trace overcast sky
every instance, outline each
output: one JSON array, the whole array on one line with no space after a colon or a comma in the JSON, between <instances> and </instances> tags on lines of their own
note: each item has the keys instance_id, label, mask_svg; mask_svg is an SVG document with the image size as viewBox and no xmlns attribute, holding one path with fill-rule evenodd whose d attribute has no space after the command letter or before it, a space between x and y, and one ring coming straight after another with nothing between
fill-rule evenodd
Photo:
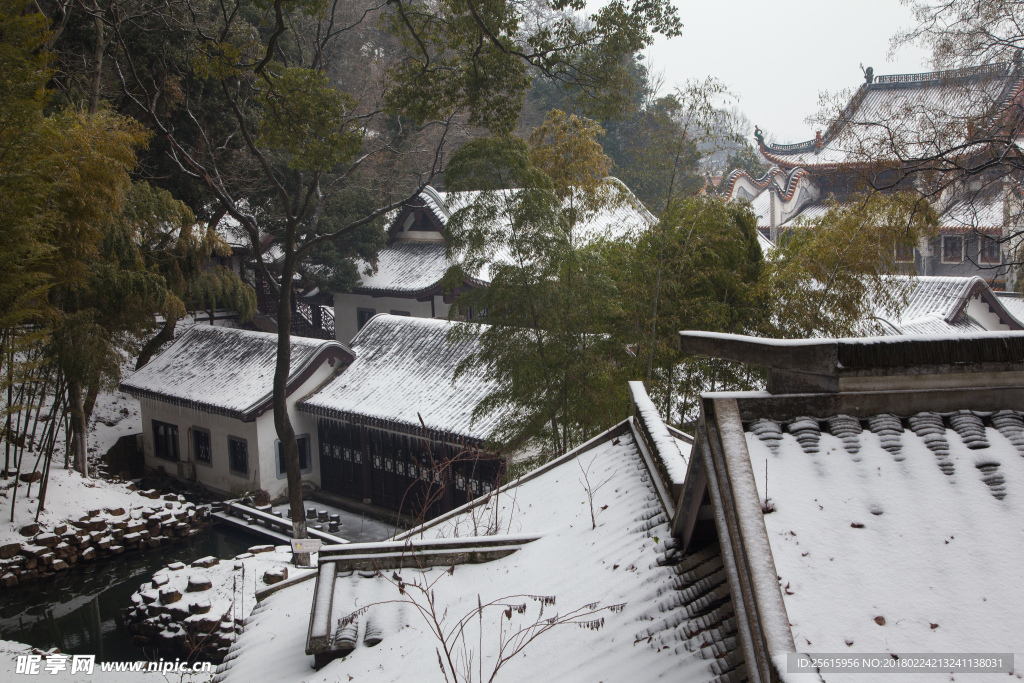
<instances>
[{"instance_id":1,"label":"overcast sky","mask_svg":"<svg viewBox=\"0 0 1024 683\"><path fill-rule=\"evenodd\" d=\"M737 106L772 139L780 143L805 141L814 137L814 129L804 120L818 110L819 92L855 88L864 80L858 64L873 66L875 75L929 71L926 52L916 47L902 49L888 62L889 40L899 29L911 26L911 13L897 0L776 0L767 3L756 0L676 0L684 26L682 36L671 40L660 39L646 54L649 67L663 73L667 90L690 79L714 76L723 81L739 99Z\"/></svg>"}]
</instances>

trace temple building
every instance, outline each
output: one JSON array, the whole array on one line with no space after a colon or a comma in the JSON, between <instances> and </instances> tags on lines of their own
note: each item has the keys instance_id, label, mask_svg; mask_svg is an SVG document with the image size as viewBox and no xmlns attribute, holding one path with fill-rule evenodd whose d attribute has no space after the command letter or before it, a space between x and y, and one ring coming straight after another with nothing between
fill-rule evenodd
<instances>
[{"instance_id":1,"label":"temple building","mask_svg":"<svg viewBox=\"0 0 1024 683\"><path fill-rule=\"evenodd\" d=\"M376 268L371 275L363 274L360 286L352 292L333 292L333 319L337 339L347 343L377 313L411 317L447 319L450 307L459 293L465 289L486 286L489 282L487 272L465 278L459 285L447 288L443 278L452 262L447 255L447 226L454 213L474 200L477 192L443 192L427 186L414 201L392 214L387 223L387 245L379 252ZM599 236L616 236L652 225L656 220L619 180L607 179L622 195L622 201L587 218L577 229L587 240ZM468 311L464 317L470 319L477 318L480 312ZM361 273L367 264L359 263Z\"/></svg>"},{"instance_id":2,"label":"temple building","mask_svg":"<svg viewBox=\"0 0 1024 683\"><path fill-rule=\"evenodd\" d=\"M723 183L722 195L750 202L763 235L775 243L781 233L824 215L830 198L842 203L858 192L873 189L883 191L912 190L926 196L940 216L937 236L920 242L915 249L895 254L914 273L929 276L980 276L995 290L1014 290L1013 252L1017 244L1024 202L1018 181L997 163L992 165L999 137L1007 138L1007 110L1020 108L1024 70L1018 63L927 73L874 76L872 69L865 69L865 79L831 126L806 142L794 144L767 143L759 129L755 132L760 152L772 166L762 178L754 178L744 171L734 171ZM992 169L963 179L963 168L986 163ZM955 155L943 153L940 158L928 158L933 149L958 150ZM995 126L996 134L980 132L984 126Z\"/></svg>"}]
</instances>

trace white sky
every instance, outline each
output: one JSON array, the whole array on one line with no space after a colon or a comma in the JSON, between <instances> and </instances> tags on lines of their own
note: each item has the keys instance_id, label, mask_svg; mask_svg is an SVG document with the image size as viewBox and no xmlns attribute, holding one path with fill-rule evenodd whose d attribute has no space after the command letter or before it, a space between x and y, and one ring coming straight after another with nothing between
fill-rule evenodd
<instances>
[{"instance_id":1,"label":"white sky","mask_svg":"<svg viewBox=\"0 0 1024 683\"><path fill-rule=\"evenodd\" d=\"M889 40L900 29L912 26L911 12L897 0L776 0L766 3L759 0L675 0L684 26L682 36L671 40L660 39L645 53L649 68L664 75L666 91L689 80L713 76L724 82L738 98L737 107L765 132L767 139L782 143L805 141L814 138L814 128L804 120L818 110L819 92L857 88L864 80L858 64L874 67L875 75L929 71L926 51L916 47L903 48L888 62Z\"/></svg>"}]
</instances>

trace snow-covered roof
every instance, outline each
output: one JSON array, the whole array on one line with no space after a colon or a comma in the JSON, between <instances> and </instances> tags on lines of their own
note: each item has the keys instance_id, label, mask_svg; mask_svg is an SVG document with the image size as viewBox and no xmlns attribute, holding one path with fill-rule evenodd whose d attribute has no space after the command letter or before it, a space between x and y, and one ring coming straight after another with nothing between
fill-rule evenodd
<instances>
[{"instance_id":1,"label":"snow-covered roof","mask_svg":"<svg viewBox=\"0 0 1024 683\"><path fill-rule=\"evenodd\" d=\"M873 373L891 371L884 381L872 384L796 384L796 391L751 392L703 394L691 465L672 527L684 549L714 535L725 550L740 631L753 635L743 643L748 665L759 667L761 680L804 681L856 681L859 674L831 669L797 674L790 670L787 653L877 654L883 661L910 653L1024 653L1024 595L1018 587L1024 575L1024 499L1014 493L1024 482L1024 409L1019 389L1024 346L1018 333L844 340L833 350L814 340L758 342L770 356L737 357L736 350L707 345L701 355L757 362L772 371L819 370L830 363L841 373L857 365ZM983 681L993 678L940 667L921 680Z\"/></svg>"},{"instance_id":2,"label":"snow-covered roof","mask_svg":"<svg viewBox=\"0 0 1024 683\"><path fill-rule=\"evenodd\" d=\"M362 293L381 294L385 293L409 296L423 295L440 289L444 274L451 263L445 255L445 243L400 239L392 241L379 252L376 273L362 276L362 283L356 291ZM621 181L611 178L606 181L619 192L621 200L596 212L576 227L577 234L586 242L602 238L619 238L631 232L648 228L657 221ZM428 186L419 195L422 205L431 211L443 230L455 212L472 204L482 194L477 191L443 192ZM390 213L385 221L389 234L397 229L397 222L403 214L400 209ZM473 275L472 285L483 285L489 282L489 272L483 272ZM360 274L364 271L366 264L358 261ZM514 193L518 190L504 190L503 193Z\"/></svg>"},{"instance_id":3,"label":"snow-covered roof","mask_svg":"<svg viewBox=\"0 0 1024 683\"><path fill-rule=\"evenodd\" d=\"M996 292L997 299L1006 311L1013 316L1016 320L1024 322L1024 301L1018 293Z\"/></svg>"},{"instance_id":4,"label":"snow-covered roof","mask_svg":"<svg viewBox=\"0 0 1024 683\"><path fill-rule=\"evenodd\" d=\"M453 383L456 367L478 349L477 335L484 327L477 324L383 314L372 317L350 343L357 359L343 372L298 404L301 410L321 415L371 424L402 431L422 431L421 417L428 430L448 439L486 440L501 415L492 413L473 421L472 411L494 388L494 384L476 369L465 373ZM449 334L456 328L471 333L468 338L453 340Z\"/></svg>"},{"instance_id":5,"label":"snow-covered roof","mask_svg":"<svg viewBox=\"0 0 1024 683\"><path fill-rule=\"evenodd\" d=\"M947 334L957 332L980 332L991 329L969 314L968 307L970 301L977 298L983 301L995 315L1000 324L1008 325L1013 329L1021 329L1023 319L1015 315L1013 311L1006 307L1003 298L997 297L983 278L975 276L960 277L954 276L889 276L895 286L908 286L910 290L907 304L898 311L878 310L874 313L875 319L882 322L887 332L893 334Z\"/></svg>"},{"instance_id":6,"label":"snow-covered roof","mask_svg":"<svg viewBox=\"0 0 1024 683\"><path fill-rule=\"evenodd\" d=\"M269 408L277 356L277 334L214 326L193 326L142 368L122 380L121 390L138 398L149 398L249 421ZM289 394L324 362L338 360L349 363L353 358L353 352L341 342L291 336L291 362L288 383Z\"/></svg>"},{"instance_id":7,"label":"snow-covered roof","mask_svg":"<svg viewBox=\"0 0 1024 683\"><path fill-rule=\"evenodd\" d=\"M1021 79L1019 71L1009 64L994 64L974 68L928 73L879 76L859 87L835 124L826 131L821 139L788 145L760 144L761 153L768 159L784 168L825 166L876 161L880 155L891 156L889 135L908 147L903 153L912 156L926 153L938 138L943 144L962 145L967 142L963 134L967 124L962 124L954 131L947 131L948 122L936 119L936 111L960 121L986 115L1020 91Z\"/></svg>"},{"instance_id":8,"label":"snow-covered roof","mask_svg":"<svg viewBox=\"0 0 1024 683\"><path fill-rule=\"evenodd\" d=\"M420 612L404 600L420 594L406 585L400 594L395 575L407 584L433 582L432 599L447 628L467 613L473 616L464 644L487 681L494 666L500 627L506 633L542 618L606 609L581 620L587 624L555 626L503 666L497 679L513 681L575 681L676 680L697 683L739 681L747 676L739 648L735 615L721 553L716 543L679 560L673 555L667 516L651 480L655 475L646 463L633 430L625 423L492 495L414 534L414 539L451 538L497 531L494 540L543 534L513 554L480 564L456 564L450 576L445 568L345 572L338 575L331 592L318 597L319 608L328 609L332 640L341 633L340 619L364 607L352 634L355 649L343 659L335 659L318 671L311 670L312 657L304 654L314 595L313 580L291 587L265 598L247 623L219 677L224 683L258 680L270 669L281 683L353 680L368 683L418 679L437 669L439 642ZM596 528L592 523L587 491L580 482L584 470L591 481ZM497 601L502 604L475 616L478 603ZM506 612L505 604L525 607Z\"/></svg>"},{"instance_id":9,"label":"snow-covered roof","mask_svg":"<svg viewBox=\"0 0 1024 683\"><path fill-rule=\"evenodd\" d=\"M449 265L446 255L446 245L442 242L426 242L396 241L380 250L378 257L377 268L375 274L367 275L361 272L365 264L359 264L362 281L357 291L363 293L401 293L411 296L421 293L426 293L438 288Z\"/></svg>"},{"instance_id":10,"label":"snow-covered roof","mask_svg":"<svg viewBox=\"0 0 1024 683\"><path fill-rule=\"evenodd\" d=\"M758 219L758 227L771 227L771 191L765 188L762 193L750 201L751 207Z\"/></svg>"},{"instance_id":11,"label":"snow-covered roof","mask_svg":"<svg viewBox=\"0 0 1024 683\"><path fill-rule=\"evenodd\" d=\"M877 652L1024 652L1024 511L1024 424L1020 412L973 413L961 411L950 414L918 413L902 419L888 414L856 418L835 415L826 419L799 418L786 424L763 419L746 428L745 440L759 497L769 496L774 512L762 516L797 652L871 653ZM823 673L827 681L862 680L858 674ZM984 676L955 674L956 680L990 680Z\"/></svg>"}]
</instances>

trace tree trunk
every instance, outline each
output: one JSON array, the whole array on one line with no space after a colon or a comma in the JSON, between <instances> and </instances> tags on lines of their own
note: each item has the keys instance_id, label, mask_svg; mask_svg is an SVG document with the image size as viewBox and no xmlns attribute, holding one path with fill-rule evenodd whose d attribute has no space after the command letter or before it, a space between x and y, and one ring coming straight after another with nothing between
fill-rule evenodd
<instances>
[{"instance_id":1,"label":"tree trunk","mask_svg":"<svg viewBox=\"0 0 1024 683\"><path fill-rule=\"evenodd\" d=\"M94 70L91 88L89 106L89 114L96 114L99 105L101 81L104 53L108 43L104 39L104 30L103 21L100 16L96 15L93 18L95 29L95 36L96 44L94 54ZM99 11L98 6L94 10Z\"/></svg>"},{"instance_id":2,"label":"tree trunk","mask_svg":"<svg viewBox=\"0 0 1024 683\"><path fill-rule=\"evenodd\" d=\"M87 427L91 419L91 417L98 395L99 388L98 383L91 383L88 388L84 404L84 421Z\"/></svg>"},{"instance_id":3,"label":"tree trunk","mask_svg":"<svg viewBox=\"0 0 1024 683\"><path fill-rule=\"evenodd\" d=\"M136 371L145 366L160 347L164 344L173 340L177 319L167 319L161 331L146 343L142 349L136 363L135 369Z\"/></svg>"},{"instance_id":4,"label":"tree trunk","mask_svg":"<svg viewBox=\"0 0 1024 683\"><path fill-rule=\"evenodd\" d=\"M75 468L81 473L84 478L89 478L88 474L86 446L86 432L85 415L82 396L82 388L79 381L69 381L69 388L70 408Z\"/></svg>"},{"instance_id":5,"label":"tree trunk","mask_svg":"<svg viewBox=\"0 0 1024 683\"><path fill-rule=\"evenodd\" d=\"M300 465L296 436L287 411L287 382L290 371L290 338L292 279L294 260L294 245L289 243L286 247L286 254L282 267L280 290L277 305L278 343L277 358L273 390L274 421L287 474L289 505L292 517L293 537L299 539L306 538L307 534L302 497ZM308 565L308 557L295 559L299 562L304 558Z\"/></svg>"}]
</instances>

